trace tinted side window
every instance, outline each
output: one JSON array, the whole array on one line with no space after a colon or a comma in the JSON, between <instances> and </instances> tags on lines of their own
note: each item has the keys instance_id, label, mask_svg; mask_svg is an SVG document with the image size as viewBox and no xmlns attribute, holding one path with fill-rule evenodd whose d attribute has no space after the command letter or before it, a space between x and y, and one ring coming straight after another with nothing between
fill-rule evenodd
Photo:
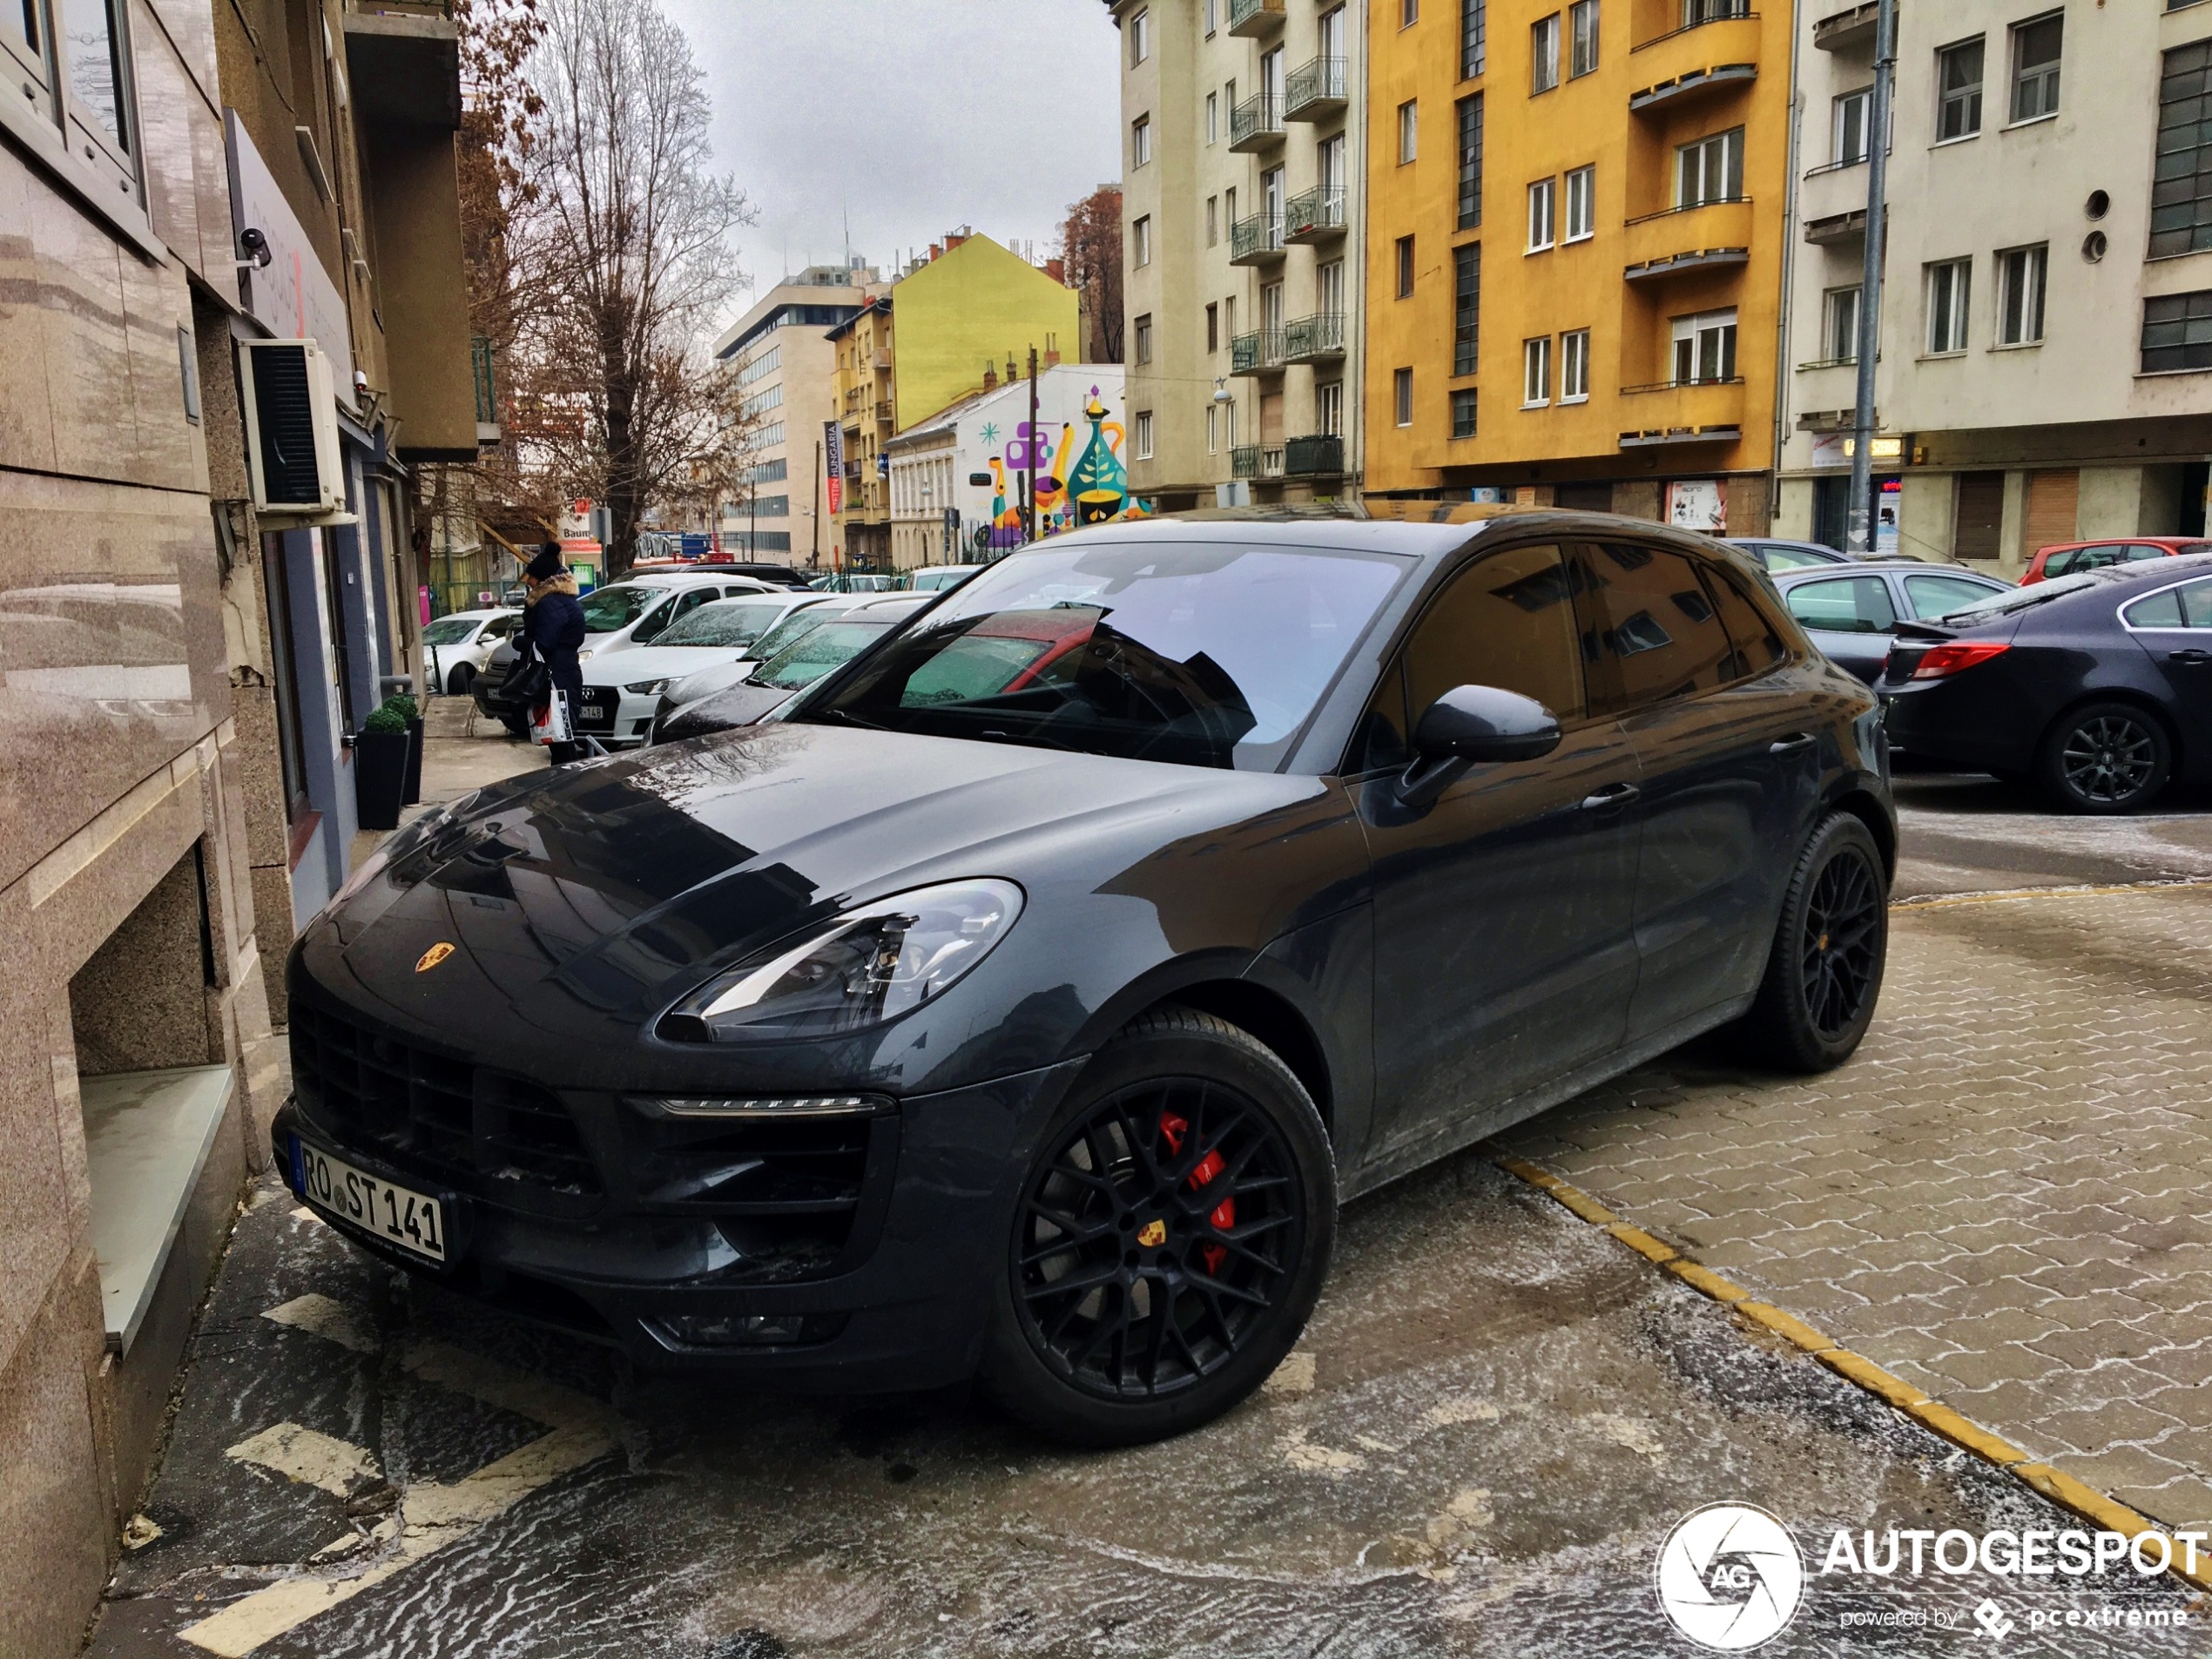
<instances>
[{"instance_id":1,"label":"tinted side window","mask_svg":"<svg viewBox=\"0 0 2212 1659\"><path fill-rule=\"evenodd\" d=\"M1869 576L1809 582L1792 587L1784 597L1791 614L1807 629L1844 633L1886 633L1893 628L1897 619L1887 585L1880 577Z\"/></svg>"},{"instance_id":2,"label":"tinted side window","mask_svg":"<svg viewBox=\"0 0 2212 1659\"><path fill-rule=\"evenodd\" d=\"M1908 576L1905 581L1909 609L1916 618L1925 619L1940 617L1972 606L1993 597L1995 591L1980 584L1950 577Z\"/></svg>"},{"instance_id":3,"label":"tinted side window","mask_svg":"<svg viewBox=\"0 0 2212 1659\"><path fill-rule=\"evenodd\" d=\"M1589 628L1584 637L1584 656L1590 671L1593 712L1619 713L1668 698L1716 688L1733 678L1735 651L1690 558L1670 550L1630 543L1602 543L1584 549L1591 600Z\"/></svg>"},{"instance_id":4,"label":"tinted side window","mask_svg":"<svg viewBox=\"0 0 2212 1659\"><path fill-rule=\"evenodd\" d=\"M2212 629L2212 578L2208 578L2150 596L2123 608L2122 619L2136 629Z\"/></svg>"},{"instance_id":5,"label":"tinted side window","mask_svg":"<svg viewBox=\"0 0 2212 1659\"><path fill-rule=\"evenodd\" d=\"M1563 722L1582 718L1587 705L1577 660L1575 616L1569 564L1559 546L1511 548L1480 559L1451 578L1422 615L1405 652L1407 709L1413 723L1439 696L1460 685L1491 685L1519 692L1541 703Z\"/></svg>"},{"instance_id":6,"label":"tinted side window","mask_svg":"<svg viewBox=\"0 0 2212 1659\"><path fill-rule=\"evenodd\" d=\"M1750 597L1744 581L1734 572L1716 564L1703 567L1709 589L1719 608L1722 622L1738 659L1730 679L1758 676L1786 660L1789 651L1766 610Z\"/></svg>"},{"instance_id":7,"label":"tinted side window","mask_svg":"<svg viewBox=\"0 0 2212 1659\"><path fill-rule=\"evenodd\" d=\"M2071 573L2077 569L2090 568L2081 563L2083 553L2081 550L2070 550L2052 554L2046 559L2042 573L2047 580Z\"/></svg>"}]
</instances>

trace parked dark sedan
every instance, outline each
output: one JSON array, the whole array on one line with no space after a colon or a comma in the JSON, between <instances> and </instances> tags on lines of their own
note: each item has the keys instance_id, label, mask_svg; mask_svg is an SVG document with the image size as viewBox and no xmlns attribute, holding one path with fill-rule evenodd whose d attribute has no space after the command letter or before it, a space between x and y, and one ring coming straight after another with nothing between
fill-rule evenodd
<instances>
[{"instance_id":1,"label":"parked dark sedan","mask_svg":"<svg viewBox=\"0 0 2212 1659\"><path fill-rule=\"evenodd\" d=\"M2196 785L2212 781L2212 555L2110 566L2045 581L1932 624L1903 624L1880 682L1892 742L1915 756L2034 783L2060 808L2086 813L2127 813L2147 807L2176 778Z\"/></svg>"},{"instance_id":2,"label":"parked dark sedan","mask_svg":"<svg viewBox=\"0 0 2212 1659\"><path fill-rule=\"evenodd\" d=\"M1817 649L1871 685L1881 674L1899 620L1937 617L2013 590L2013 585L1961 567L1936 566L1921 561L1861 562L1843 571L1828 565L1774 573L1773 581L1789 610Z\"/></svg>"},{"instance_id":3,"label":"parked dark sedan","mask_svg":"<svg viewBox=\"0 0 2212 1659\"><path fill-rule=\"evenodd\" d=\"M1859 1042L1879 990L1895 830L1875 698L1810 648L1749 565L1706 540L1623 518L1419 505L1422 523L1225 514L1099 526L998 562L756 726L496 786L402 830L300 937L289 964L294 1089L273 1136L295 1192L376 1254L466 1293L659 1362L823 1392L927 1388L973 1376L1031 1425L1095 1445L1149 1440L1206 1421L1256 1388L1295 1343L1327 1273L1337 1205L1719 1025L1787 1068L1833 1067Z\"/></svg>"}]
</instances>

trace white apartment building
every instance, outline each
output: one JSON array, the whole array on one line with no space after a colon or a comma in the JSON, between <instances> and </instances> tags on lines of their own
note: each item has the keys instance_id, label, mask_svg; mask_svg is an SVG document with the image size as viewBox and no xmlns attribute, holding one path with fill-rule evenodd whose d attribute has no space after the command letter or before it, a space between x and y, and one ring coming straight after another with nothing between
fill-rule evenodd
<instances>
[{"instance_id":1,"label":"white apartment building","mask_svg":"<svg viewBox=\"0 0 2212 1659\"><path fill-rule=\"evenodd\" d=\"M1298 500L1358 495L1366 67L1364 6L1346 0L1109 0L1122 40L1126 361L1133 439L1129 470L1132 489L1163 509L1238 499Z\"/></svg>"},{"instance_id":2,"label":"white apartment building","mask_svg":"<svg viewBox=\"0 0 2212 1659\"><path fill-rule=\"evenodd\" d=\"M1950 0L1899 7L1873 457L1900 552L1973 560L2016 573L2040 545L2094 537L2201 533L2212 435L2212 4L2202 0ZM1830 3L1801 10L1795 257L1789 300L1786 432L1775 533L1843 543L1861 275L1876 5Z\"/></svg>"},{"instance_id":3,"label":"white apartment building","mask_svg":"<svg viewBox=\"0 0 2212 1659\"><path fill-rule=\"evenodd\" d=\"M755 462L746 493L724 503L718 526L722 548L741 558L806 566L818 558L826 563L833 541L826 500L826 458L819 455L825 423L834 416L835 350L824 331L847 320L890 287L875 270L856 260L852 266L813 266L777 284L715 343L715 358L736 367L745 416L758 421Z\"/></svg>"}]
</instances>

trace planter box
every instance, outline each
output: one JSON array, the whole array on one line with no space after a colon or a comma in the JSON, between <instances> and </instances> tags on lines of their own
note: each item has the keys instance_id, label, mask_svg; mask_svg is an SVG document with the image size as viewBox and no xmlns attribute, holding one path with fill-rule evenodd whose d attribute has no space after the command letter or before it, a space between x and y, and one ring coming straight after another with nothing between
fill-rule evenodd
<instances>
[{"instance_id":1,"label":"planter box","mask_svg":"<svg viewBox=\"0 0 2212 1659\"><path fill-rule=\"evenodd\" d=\"M414 743L409 733L362 732L356 737L354 755L358 827L368 830L395 829L403 801L409 754Z\"/></svg>"}]
</instances>

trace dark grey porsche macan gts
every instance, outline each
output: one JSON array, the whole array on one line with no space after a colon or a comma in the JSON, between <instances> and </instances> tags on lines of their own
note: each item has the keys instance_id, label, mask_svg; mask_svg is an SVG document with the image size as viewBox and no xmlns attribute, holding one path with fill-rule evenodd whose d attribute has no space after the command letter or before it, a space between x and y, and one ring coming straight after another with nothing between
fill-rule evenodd
<instances>
[{"instance_id":1,"label":"dark grey porsche macan gts","mask_svg":"<svg viewBox=\"0 0 2212 1659\"><path fill-rule=\"evenodd\" d=\"M1143 1440L1204 1422L1252 1391L1293 1345L1325 1278L1339 1204L1721 1024L1784 1067L1832 1067L1860 1041L1879 991L1894 823L1875 698L1810 649L1751 565L1713 543L1626 519L1418 506L1420 520L1208 515L1103 527L1061 537L991 566L759 725L490 788L395 836L300 940L289 968L295 1094L274 1135L295 1190L371 1251L471 1296L668 1365L834 1393L931 1387L973 1376L1032 1425L1092 1444Z\"/></svg>"}]
</instances>

